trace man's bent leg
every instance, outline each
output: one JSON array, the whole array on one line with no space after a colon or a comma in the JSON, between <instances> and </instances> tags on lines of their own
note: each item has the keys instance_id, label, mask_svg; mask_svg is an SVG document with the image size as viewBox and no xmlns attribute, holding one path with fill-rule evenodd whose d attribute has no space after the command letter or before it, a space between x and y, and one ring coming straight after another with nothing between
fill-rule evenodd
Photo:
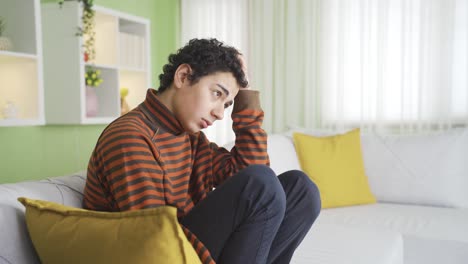
<instances>
[{"instance_id":1,"label":"man's bent leg","mask_svg":"<svg viewBox=\"0 0 468 264\"><path fill-rule=\"evenodd\" d=\"M283 219L286 207L286 197L282 186L275 174L269 167L262 165L252 165L241 171L227 180L192 209L187 215L180 219L180 223L186 227L200 239L210 251L214 260L221 263L266 263L272 242Z\"/></svg>"},{"instance_id":2,"label":"man's bent leg","mask_svg":"<svg viewBox=\"0 0 468 264\"><path fill-rule=\"evenodd\" d=\"M321 207L320 193L317 187L303 171L293 170L284 173L278 176L286 195L286 210L284 218L278 231L271 247L268 259L268 263L283 264L289 263L292 257L294 252L305 236L320 213Z\"/></svg>"}]
</instances>

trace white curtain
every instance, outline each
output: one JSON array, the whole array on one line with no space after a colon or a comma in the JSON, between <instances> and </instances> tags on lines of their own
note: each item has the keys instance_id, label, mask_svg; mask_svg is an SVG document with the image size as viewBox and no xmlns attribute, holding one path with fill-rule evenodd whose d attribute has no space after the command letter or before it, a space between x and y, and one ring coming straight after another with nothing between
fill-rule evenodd
<instances>
[{"instance_id":1,"label":"white curtain","mask_svg":"<svg viewBox=\"0 0 468 264\"><path fill-rule=\"evenodd\" d=\"M405 132L448 128L467 125L468 116L468 0L251 0L247 2L214 0L208 1L186 0L193 4L210 2L207 6L215 6L237 2L249 23L247 30L249 64L252 86L262 91L262 105L265 111L265 128L270 132L282 132L290 125L322 129L340 129L354 127L376 130L390 130ZM205 15L203 19L208 20L213 17ZM233 24L234 20L226 20Z\"/></svg>"},{"instance_id":2,"label":"white curtain","mask_svg":"<svg viewBox=\"0 0 468 264\"><path fill-rule=\"evenodd\" d=\"M248 58L247 27L248 23L246 10L247 0L181 0L181 46L185 45L191 38L215 38L230 46L234 47L241 51ZM230 117L232 110L232 106L226 110L224 120L215 122L214 125L204 130L209 140L221 145L225 144L233 140L235 136L232 130L232 121Z\"/></svg>"}]
</instances>

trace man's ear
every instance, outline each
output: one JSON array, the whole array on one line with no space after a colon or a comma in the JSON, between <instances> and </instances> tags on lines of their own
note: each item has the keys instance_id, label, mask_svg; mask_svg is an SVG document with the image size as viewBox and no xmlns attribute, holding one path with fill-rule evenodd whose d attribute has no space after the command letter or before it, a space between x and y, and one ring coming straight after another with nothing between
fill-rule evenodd
<instances>
[{"instance_id":1,"label":"man's ear","mask_svg":"<svg viewBox=\"0 0 468 264\"><path fill-rule=\"evenodd\" d=\"M188 78L191 72L191 68L190 65L186 64L181 64L176 70L175 74L174 75L174 87L176 88L180 88L184 85L183 84L190 81Z\"/></svg>"}]
</instances>

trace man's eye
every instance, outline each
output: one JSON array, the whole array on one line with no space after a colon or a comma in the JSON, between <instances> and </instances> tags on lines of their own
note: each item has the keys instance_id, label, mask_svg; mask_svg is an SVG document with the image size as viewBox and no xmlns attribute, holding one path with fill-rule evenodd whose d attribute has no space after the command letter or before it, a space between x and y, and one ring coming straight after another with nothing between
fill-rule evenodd
<instances>
[{"instance_id":1,"label":"man's eye","mask_svg":"<svg viewBox=\"0 0 468 264\"><path fill-rule=\"evenodd\" d=\"M223 94L219 91L215 91L213 92L216 97L221 97L222 95Z\"/></svg>"},{"instance_id":2,"label":"man's eye","mask_svg":"<svg viewBox=\"0 0 468 264\"><path fill-rule=\"evenodd\" d=\"M224 106L225 109L231 106L232 104L232 102L228 102L230 103L225 103Z\"/></svg>"}]
</instances>

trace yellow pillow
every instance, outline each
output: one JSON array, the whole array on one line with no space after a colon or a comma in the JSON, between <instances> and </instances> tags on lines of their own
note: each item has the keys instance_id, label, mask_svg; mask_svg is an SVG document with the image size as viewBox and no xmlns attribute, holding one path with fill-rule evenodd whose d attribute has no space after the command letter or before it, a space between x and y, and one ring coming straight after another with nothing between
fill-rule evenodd
<instances>
[{"instance_id":1,"label":"yellow pillow","mask_svg":"<svg viewBox=\"0 0 468 264\"><path fill-rule=\"evenodd\" d=\"M42 263L52 264L59 263L66 263L70 264L79 263L139 263L143 264L156 263L201 263L194 249L187 239L177 220L176 208L167 206L142 210L123 212L99 212L65 206L51 202L22 198L17 199L26 207L26 222L31 239Z\"/></svg>"},{"instance_id":2,"label":"yellow pillow","mask_svg":"<svg viewBox=\"0 0 468 264\"><path fill-rule=\"evenodd\" d=\"M322 208L327 208L361 204L375 203L376 199L370 190L364 168L360 142L360 132L358 128L345 134L326 137L317 137L299 133L294 133L293 136L295 146L301 166L305 172L316 184L319 188L322 202Z\"/></svg>"}]
</instances>

